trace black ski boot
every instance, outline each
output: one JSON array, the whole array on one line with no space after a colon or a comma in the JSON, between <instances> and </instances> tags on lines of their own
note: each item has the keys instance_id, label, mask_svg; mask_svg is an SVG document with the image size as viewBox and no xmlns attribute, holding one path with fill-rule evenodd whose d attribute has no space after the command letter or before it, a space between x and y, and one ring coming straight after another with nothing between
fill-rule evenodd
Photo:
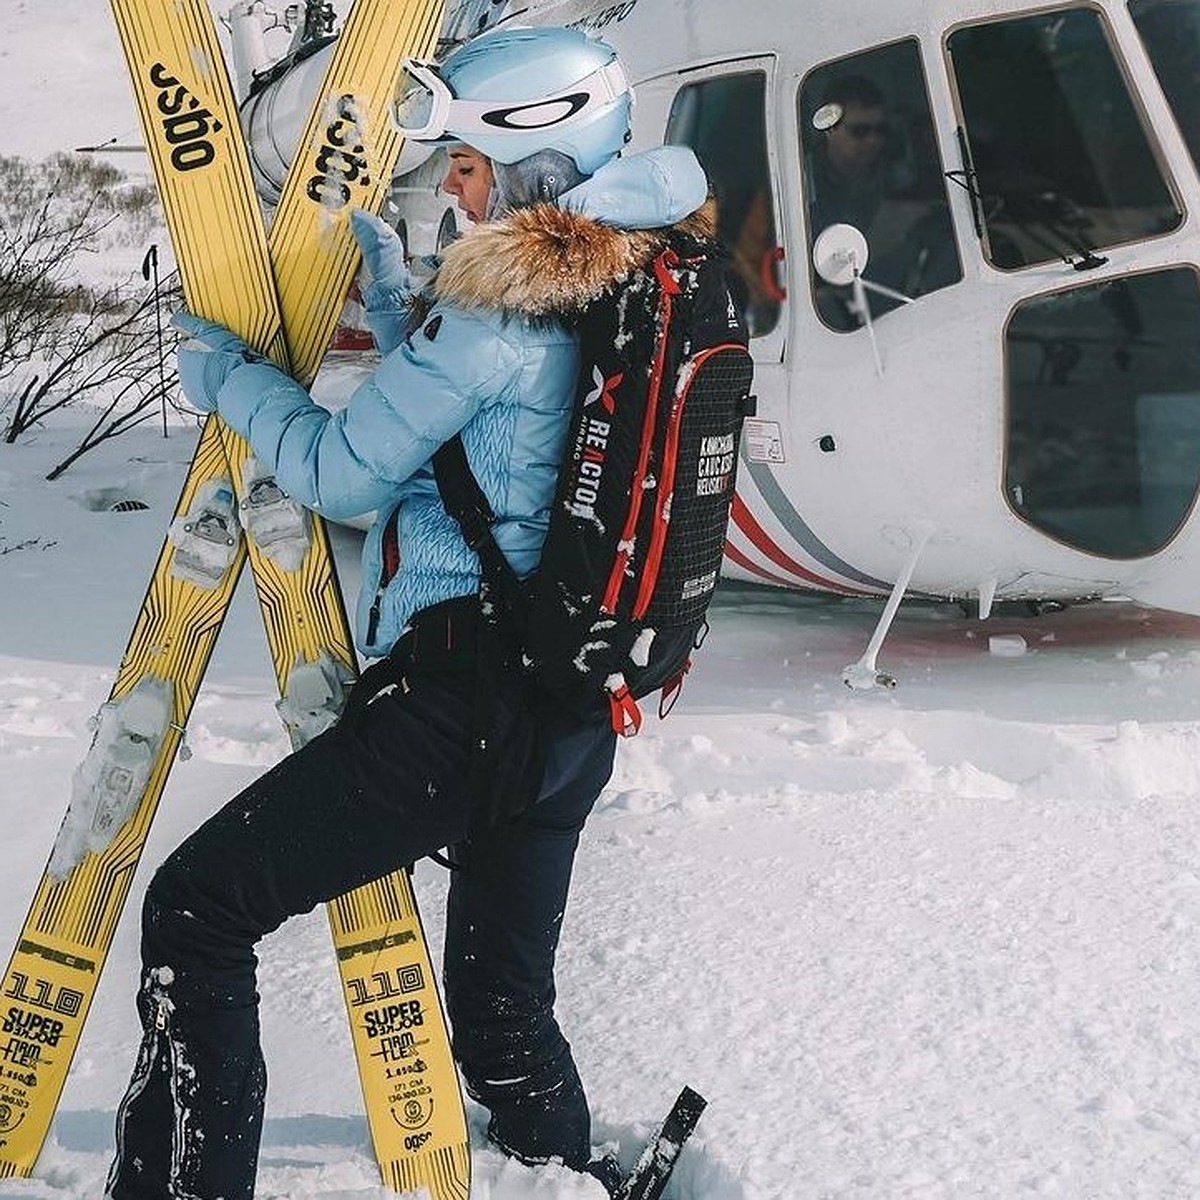
<instances>
[{"instance_id":1,"label":"black ski boot","mask_svg":"<svg viewBox=\"0 0 1200 1200\"><path fill-rule=\"evenodd\" d=\"M602 1157L592 1160L584 1169L584 1173L593 1176L602 1183L611 1198L616 1196L624 1180L624 1176L617 1159L612 1154L607 1154Z\"/></svg>"}]
</instances>

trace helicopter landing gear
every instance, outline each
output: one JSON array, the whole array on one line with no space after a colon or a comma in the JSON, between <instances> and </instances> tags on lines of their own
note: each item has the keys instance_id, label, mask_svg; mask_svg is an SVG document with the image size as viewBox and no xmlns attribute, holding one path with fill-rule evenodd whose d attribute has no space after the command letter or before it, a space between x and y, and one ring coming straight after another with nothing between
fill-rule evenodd
<instances>
[{"instance_id":1,"label":"helicopter landing gear","mask_svg":"<svg viewBox=\"0 0 1200 1200\"><path fill-rule=\"evenodd\" d=\"M877 656L913 575L918 560L933 532L933 525L925 521L914 532L910 555L894 585L864 654L857 662L846 667L842 675L843 682L853 690L892 689L898 684L896 678L878 669L876 664Z\"/></svg>"}]
</instances>

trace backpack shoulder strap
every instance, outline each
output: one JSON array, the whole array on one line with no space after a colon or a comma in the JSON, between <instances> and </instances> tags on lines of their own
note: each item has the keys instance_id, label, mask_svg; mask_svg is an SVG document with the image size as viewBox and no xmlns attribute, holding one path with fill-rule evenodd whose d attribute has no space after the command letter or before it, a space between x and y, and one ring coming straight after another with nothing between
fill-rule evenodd
<instances>
[{"instance_id":1,"label":"backpack shoulder strap","mask_svg":"<svg viewBox=\"0 0 1200 1200\"><path fill-rule=\"evenodd\" d=\"M521 582L496 541L492 528L496 517L470 465L461 436L456 434L431 456L435 478L442 504L458 524L468 547L479 556L484 585L497 597L512 630L521 641L524 603Z\"/></svg>"}]
</instances>

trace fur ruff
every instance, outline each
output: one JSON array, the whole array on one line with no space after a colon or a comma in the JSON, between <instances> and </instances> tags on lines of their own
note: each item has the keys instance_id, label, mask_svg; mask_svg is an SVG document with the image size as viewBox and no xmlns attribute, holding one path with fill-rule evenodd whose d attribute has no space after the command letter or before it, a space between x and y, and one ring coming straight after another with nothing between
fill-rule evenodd
<instances>
[{"instance_id":1,"label":"fur ruff","mask_svg":"<svg viewBox=\"0 0 1200 1200\"><path fill-rule=\"evenodd\" d=\"M715 234L715 206L711 201L672 229L626 230L606 226L582 214L545 203L521 209L479 225L445 249L433 286L434 296L465 308L484 308L536 318L564 318L580 312L634 272L649 265L674 231L707 240Z\"/></svg>"}]
</instances>

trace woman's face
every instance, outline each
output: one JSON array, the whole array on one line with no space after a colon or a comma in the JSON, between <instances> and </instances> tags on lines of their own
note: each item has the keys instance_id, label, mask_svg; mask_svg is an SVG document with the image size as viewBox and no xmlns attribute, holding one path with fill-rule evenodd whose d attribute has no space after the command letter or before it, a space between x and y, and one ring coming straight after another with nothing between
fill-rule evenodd
<instances>
[{"instance_id":1,"label":"woman's face","mask_svg":"<svg viewBox=\"0 0 1200 1200\"><path fill-rule=\"evenodd\" d=\"M451 147L449 154L449 167L442 183L443 189L457 198L458 205L470 222L477 223L486 217L488 199L493 183L493 173L490 160L478 151L464 145Z\"/></svg>"}]
</instances>

